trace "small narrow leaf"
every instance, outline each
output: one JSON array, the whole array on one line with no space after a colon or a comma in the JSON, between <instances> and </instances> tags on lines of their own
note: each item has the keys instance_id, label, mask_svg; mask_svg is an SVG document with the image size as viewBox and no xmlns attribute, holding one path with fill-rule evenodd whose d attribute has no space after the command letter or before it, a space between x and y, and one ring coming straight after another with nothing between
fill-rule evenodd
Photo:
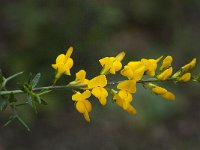
<instances>
[{"instance_id":1,"label":"small narrow leaf","mask_svg":"<svg viewBox=\"0 0 200 150\"><path fill-rule=\"evenodd\" d=\"M8 98L8 102L10 103L15 102L17 102L17 100L14 95L15 94L11 93Z\"/></svg>"},{"instance_id":2,"label":"small narrow leaf","mask_svg":"<svg viewBox=\"0 0 200 150\"><path fill-rule=\"evenodd\" d=\"M48 104L45 100L41 99L41 104L44 105L48 105Z\"/></svg>"},{"instance_id":3,"label":"small narrow leaf","mask_svg":"<svg viewBox=\"0 0 200 150\"><path fill-rule=\"evenodd\" d=\"M29 105L33 108L36 114L37 114L37 108L35 102L33 101L31 96L29 94L27 97L27 101Z\"/></svg>"},{"instance_id":4,"label":"small narrow leaf","mask_svg":"<svg viewBox=\"0 0 200 150\"><path fill-rule=\"evenodd\" d=\"M15 121L13 120L17 118L16 117L12 115L12 116L9 117L9 120L2 126L4 127L8 126L12 121Z\"/></svg>"},{"instance_id":5,"label":"small narrow leaf","mask_svg":"<svg viewBox=\"0 0 200 150\"><path fill-rule=\"evenodd\" d=\"M2 112L7 108L8 104L7 100L2 100L2 103L0 105L0 111L2 111Z\"/></svg>"},{"instance_id":6,"label":"small narrow leaf","mask_svg":"<svg viewBox=\"0 0 200 150\"><path fill-rule=\"evenodd\" d=\"M37 94L35 94L33 95L37 103L38 102L40 105L41 103L41 99L39 95Z\"/></svg>"},{"instance_id":7,"label":"small narrow leaf","mask_svg":"<svg viewBox=\"0 0 200 150\"><path fill-rule=\"evenodd\" d=\"M33 79L30 84L32 85L32 88L36 87L36 86L38 83L40 79L41 75L41 73L37 73Z\"/></svg>"},{"instance_id":8,"label":"small narrow leaf","mask_svg":"<svg viewBox=\"0 0 200 150\"><path fill-rule=\"evenodd\" d=\"M16 116L16 117L19 122L30 132L31 131L27 124L23 121L19 115Z\"/></svg>"},{"instance_id":9,"label":"small narrow leaf","mask_svg":"<svg viewBox=\"0 0 200 150\"><path fill-rule=\"evenodd\" d=\"M51 92L53 90L48 90L44 89L46 90L41 90L39 94L38 93L39 96L44 95Z\"/></svg>"},{"instance_id":10,"label":"small narrow leaf","mask_svg":"<svg viewBox=\"0 0 200 150\"><path fill-rule=\"evenodd\" d=\"M29 94L27 97L27 101L30 106L33 107L32 98Z\"/></svg>"}]
</instances>

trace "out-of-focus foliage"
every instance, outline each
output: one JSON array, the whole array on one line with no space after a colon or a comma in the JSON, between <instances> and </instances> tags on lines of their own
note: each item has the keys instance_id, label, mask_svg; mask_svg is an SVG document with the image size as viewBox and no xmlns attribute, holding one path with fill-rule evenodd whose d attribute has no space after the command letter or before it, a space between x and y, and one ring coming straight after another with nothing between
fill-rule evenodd
<instances>
[{"instance_id":1,"label":"out-of-focus foliage","mask_svg":"<svg viewBox=\"0 0 200 150\"><path fill-rule=\"evenodd\" d=\"M50 65L53 63L56 55L65 52L69 46L74 46L74 51L73 56L75 63L72 73L73 74L80 69L85 69L91 73L89 77L99 74L101 67L96 60L105 56L114 55L120 51L125 50L127 54L125 63L133 59L138 60L142 57L156 57L164 54L174 56L177 61L173 63L178 68L193 57L199 58L200 54L199 50L200 44L200 23L199 19L200 13L200 0L168 0L164 1L156 0L151 1L145 0L128 0L124 1L116 0L56 0L42 1L36 0L22 1L10 1L2 0L0 7L0 15L1 19L0 28L0 67L6 75L21 71L25 71L28 77L29 72L40 72L43 74L40 85L48 85L52 83L54 72ZM100 105L96 105L100 111L92 113L94 122L89 125L84 123L79 114L72 109L73 103L70 98L71 93L60 91L47 97L49 105L41 108L41 113L36 117L32 117L28 111L23 115L29 122L32 126L34 134L26 135L23 130L14 130L18 127L0 128L0 149L80 149L147 149L199 149L199 129L200 121L199 117L200 111L199 95L198 91L199 85L182 84L184 85L173 89L177 96L177 100L172 104L150 94L138 93L135 98L134 104L138 110L138 116L134 117L128 115L110 103L108 104L107 109L102 109ZM59 84L67 84L70 78L64 78ZM5 113L0 119L0 124L3 124ZM172 85L168 86L172 89Z\"/></svg>"}]
</instances>

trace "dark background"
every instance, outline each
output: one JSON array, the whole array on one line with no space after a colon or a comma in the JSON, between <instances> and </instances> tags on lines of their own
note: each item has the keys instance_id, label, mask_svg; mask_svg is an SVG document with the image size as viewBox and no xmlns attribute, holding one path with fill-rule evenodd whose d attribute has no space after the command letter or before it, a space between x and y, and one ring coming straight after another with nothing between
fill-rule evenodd
<instances>
[{"instance_id":1,"label":"dark background","mask_svg":"<svg viewBox=\"0 0 200 150\"><path fill-rule=\"evenodd\" d=\"M195 57L199 62L200 54L200 19L200 0L167 0L163 1L159 0L128 0L124 1L116 0L51 0L47 1L41 0L8 0L1 0L0 9L0 67L7 76L20 71L25 71L23 76L10 83L10 90L15 88L14 83L25 80L30 72L34 74L38 72L42 72L42 78L39 86L51 85L54 75L54 70L50 67L58 54L65 53L69 46L74 46L74 52L72 56L75 62L72 72L72 77L63 77L58 84L66 84L73 79L75 73L80 69L85 69L88 73L89 78L98 75L101 68L98 61L101 58L107 56L114 56L122 50L126 52L126 56L123 65L132 60L138 60L142 58L156 58L162 55L172 55L174 59L173 65L175 70ZM160 97L155 95L139 86L133 104L139 113L133 117L117 106L109 101L107 106L103 107L94 99L92 103L93 105L93 110L90 114L92 120L90 124L86 123L82 115L77 112L71 99L72 92L68 91L60 91L54 92L44 97L49 103L49 105L40 107L38 116L31 108L24 108L20 111L22 116L32 129L30 133L25 130L20 124L16 122L6 128L2 128L8 116L9 110L0 115L0 150L8 149L21 150L33 150L38 149L42 150L87 149L98 149L121 150L128 149L142 150L146 149L153 150L175 150L179 149L184 150L200 150L200 106L199 83L187 83L182 85L164 84L166 88L176 94L177 98L176 101L166 101ZM117 81L119 77L115 77L111 80ZM200 70L199 65L196 70Z\"/></svg>"}]
</instances>

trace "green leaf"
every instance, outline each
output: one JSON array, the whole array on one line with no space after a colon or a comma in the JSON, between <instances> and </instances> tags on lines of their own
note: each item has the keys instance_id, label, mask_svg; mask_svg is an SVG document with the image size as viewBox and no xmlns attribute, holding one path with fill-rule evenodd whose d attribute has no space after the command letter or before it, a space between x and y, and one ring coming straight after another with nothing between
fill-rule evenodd
<instances>
[{"instance_id":1,"label":"green leaf","mask_svg":"<svg viewBox=\"0 0 200 150\"><path fill-rule=\"evenodd\" d=\"M0 68L0 91L2 88L2 86L4 79L3 75Z\"/></svg>"},{"instance_id":2,"label":"green leaf","mask_svg":"<svg viewBox=\"0 0 200 150\"><path fill-rule=\"evenodd\" d=\"M33 79L30 84L32 85L32 88L36 87L36 86L38 83L40 79L41 75L41 73L37 73Z\"/></svg>"},{"instance_id":3,"label":"green leaf","mask_svg":"<svg viewBox=\"0 0 200 150\"><path fill-rule=\"evenodd\" d=\"M41 99L41 104L44 105L48 105L48 104L45 100Z\"/></svg>"},{"instance_id":4,"label":"green leaf","mask_svg":"<svg viewBox=\"0 0 200 150\"><path fill-rule=\"evenodd\" d=\"M44 95L52 91L53 90L49 90L43 89L45 90L41 90L39 94L38 93L39 96Z\"/></svg>"},{"instance_id":5,"label":"green leaf","mask_svg":"<svg viewBox=\"0 0 200 150\"><path fill-rule=\"evenodd\" d=\"M8 104L7 100L2 100L2 103L0 105L0 111L2 111L2 112L7 108Z\"/></svg>"},{"instance_id":6,"label":"green leaf","mask_svg":"<svg viewBox=\"0 0 200 150\"><path fill-rule=\"evenodd\" d=\"M31 131L27 124L25 123L21 117L17 114L16 117L17 120L30 132Z\"/></svg>"},{"instance_id":7,"label":"green leaf","mask_svg":"<svg viewBox=\"0 0 200 150\"><path fill-rule=\"evenodd\" d=\"M9 120L2 126L4 127L8 126L12 121L16 119L16 116L11 115L9 118Z\"/></svg>"},{"instance_id":8,"label":"green leaf","mask_svg":"<svg viewBox=\"0 0 200 150\"><path fill-rule=\"evenodd\" d=\"M37 114L37 108L35 102L33 101L31 96L29 94L27 97L27 101L29 105L33 108L36 114Z\"/></svg>"},{"instance_id":9,"label":"green leaf","mask_svg":"<svg viewBox=\"0 0 200 150\"><path fill-rule=\"evenodd\" d=\"M17 100L14 95L15 94L11 93L8 98L8 102L10 103L15 102L17 102Z\"/></svg>"},{"instance_id":10,"label":"green leaf","mask_svg":"<svg viewBox=\"0 0 200 150\"><path fill-rule=\"evenodd\" d=\"M39 95L34 93L34 96L33 94L35 101L36 99L36 103L37 101L40 105L41 103L41 99Z\"/></svg>"},{"instance_id":11,"label":"green leaf","mask_svg":"<svg viewBox=\"0 0 200 150\"><path fill-rule=\"evenodd\" d=\"M32 75L33 77L32 73L29 73L28 82L28 84L30 84L32 80Z\"/></svg>"},{"instance_id":12,"label":"green leaf","mask_svg":"<svg viewBox=\"0 0 200 150\"><path fill-rule=\"evenodd\" d=\"M27 101L30 106L33 107L32 98L29 94L27 97Z\"/></svg>"}]
</instances>

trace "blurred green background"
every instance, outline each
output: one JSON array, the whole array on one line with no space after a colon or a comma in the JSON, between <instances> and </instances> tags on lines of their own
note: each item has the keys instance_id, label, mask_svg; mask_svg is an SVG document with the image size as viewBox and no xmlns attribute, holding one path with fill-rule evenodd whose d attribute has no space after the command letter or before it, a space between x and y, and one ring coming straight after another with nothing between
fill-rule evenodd
<instances>
[{"instance_id":1,"label":"blurred green background","mask_svg":"<svg viewBox=\"0 0 200 150\"><path fill-rule=\"evenodd\" d=\"M25 81L31 71L34 74L38 72L42 72L42 78L39 85L51 85L54 75L54 70L50 67L58 54L65 53L69 46L74 46L74 51L73 56L75 64L72 70L73 77L63 77L59 84L66 84L73 79L75 73L80 69L85 69L88 73L89 78L99 74L101 67L98 61L101 58L107 56L114 56L122 50L126 52L126 56L123 65L132 60L138 60L142 58L156 58L162 55L172 55L175 60L173 64L175 69L188 62L195 56L200 61L200 0L167 0L163 1L159 0L128 0L124 1L118 0L53 0L46 1L42 0L9 0L11 1L1 0L0 11L0 67L7 76L20 71L25 71L24 75L17 80ZM6 128L2 128L7 118L8 112L0 115L0 150L8 150L12 149L17 150L33 150L37 149L44 150L61 150L68 149L72 150L81 149L85 150L96 149L122 150L127 149L143 150L147 149L152 150L200 150L200 105L199 84L195 83L187 83L180 85L164 84L168 89L176 94L177 98L176 102L166 101L139 86L133 104L136 108L138 113L135 117L130 115L114 104L109 101L107 106L101 107L97 100L92 100L93 110L91 114L91 124L86 123L82 115L75 110L70 91L60 91L54 92L44 97L49 102L48 106L41 107L37 116L31 108L24 108L21 114L32 129L31 133L27 132L23 127L16 122ZM10 90L15 88L14 81L10 83ZM118 77L113 77L113 81L118 80ZM196 70L200 70L199 64Z\"/></svg>"}]
</instances>

